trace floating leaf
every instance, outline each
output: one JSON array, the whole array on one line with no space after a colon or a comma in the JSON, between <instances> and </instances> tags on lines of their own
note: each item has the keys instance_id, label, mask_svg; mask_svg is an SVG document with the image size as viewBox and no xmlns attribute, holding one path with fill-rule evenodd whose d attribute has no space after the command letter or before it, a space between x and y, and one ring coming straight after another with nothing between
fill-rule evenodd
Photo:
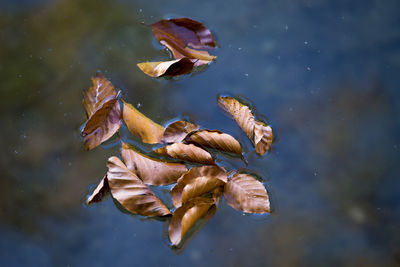
<instances>
[{"instance_id":1,"label":"floating leaf","mask_svg":"<svg viewBox=\"0 0 400 267\"><path fill-rule=\"evenodd\" d=\"M171 51L176 59L180 59L186 57L192 59L198 59L196 66L209 63L215 59L216 57L209 54L207 50L215 48L215 42L211 32L201 23L188 18L174 18L176 19L162 20L151 25L153 33L157 40Z\"/></svg>"},{"instance_id":2,"label":"floating leaf","mask_svg":"<svg viewBox=\"0 0 400 267\"><path fill-rule=\"evenodd\" d=\"M248 174L244 173L238 173L233 176L231 180L226 183L224 189L224 196L228 205L232 207L237 210L249 213L265 213L270 212L270 204L268 194L266 189L263 184L252 176Z\"/></svg>"},{"instance_id":3,"label":"floating leaf","mask_svg":"<svg viewBox=\"0 0 400 267\"><path fill-rule=\"evenodd\" d=\"M124 106L123 111L123 118L130 132L136 136L141 138L142 142L152 144L159 143L162 137L164 132L164 128L147 117L140 112L129 103L123 102Z\"/></svg>"},{"instance_id":4,"label":"floating leaf","mask_svg":"<svg viewBox=\"0 0 400 267\"><path fill-rule=\"evenodd\" d=\"M242 156L242 151L240 143L236 139L230 135L217 130L200 130L195 132L194 132L189 135L185 138L185 142L190 143L194 143L202 147L210 148L230 153L236 154Z\"/></svg>"},{"instance_id":5,"label":"floating leaf","mask_svg":"<svg viewBox=\"0 0 400 267\"><path fill-rule=\"evenodd\" d=\"M194 61L188 58L183 58L175 60L162 62L145 62L137 64L140 69L147 75L152 77L173 76L181 75L190 73L193 69L194 65Z\"/></svg>"},{"instance_id":6,"label":"floating leaf","mask_svg":"<svg viewBox=\"0 0 400 267\"><path fill-rule=\"evenodd\" d=\"M187 134L191 132L199 129L199 125L188 122L186 121L180 120L170 124L166 127L161 141L165 143L169 143L180 142L185 138Z\"/></svg>"},{"instance_id":7,"label":"floating leaf","mask_svg":"<svg viewBox=\"0 0 400 267\"><path fill-rule=\"evenodd\" d=\"M176 182L181 175L187 171L185 164L180 163L166 162L150 157L139 152L137 150L125 143L122 143L121 148L121 154L126 165L128 169L135 173L145 184L154 185L165 185L170 184Z\"/></svg>"},{"instance_id":8,"label":"floating leaf","mask_svg":"<svg viewBox=\"0 0 400 267\"><path fill-rule=\"evenodd\" d=\"M220 96L218 99L218 103L221 108L225 111L229 113L240 127L246 134L256 147L256 153L262 156L269 150L273 139L273 135L272 128L261 121L255 119L249 107L241 103L235 98L229 97Z\"/></svg>"},{"instance_id":9,"label":"floating leaf","mask_svg":"<svg viewBox=\"0 0 400 267\"><path fill-rule=\"evenodd\" d=\"M133 213L145 216L162 216L170 214L169 209L155 195L138 177L125 166L121 160L116 157L110 157L107 164L108 169L107 178L110 189L113 196L125 209Z\"/></svg>"},{"instance_id":10,"label":"floating leaf","mask_svg":"<svg viewBox=\"0 0 400 267\"><path fill-rule=\"evenodd\" d=\"M264 123L260 121L256 121L255 123L254 138L256 153L262 156L263 155L270 149L273 139L273 135L272 128Z\"/></svg>"},{"instance_id":11,"label":"floating leaf","mask_svg":"<svg viewBox=\"0 0 400 267\"><path fill-rule=\"evenodd\" d=\"M194 167L191 169L180 178L177 183L171 191L171 196L174 206L177 207L184 203L188 200L195 197L200 196L206 193L213 191L214 189L223 185L227 182L227 177L226 172L217 166L203 166L201 167Z\"/></svg>"},{"instance_id":12,"label":"floating leaf","mask_svg":"<svg viewBox=\"0 0 400 267\"><path fill-rule=\"evenodd\" d=\"M203 149L199 147L192 144L174 143L153 151L161 155L168 156L173 158L191 162L209 165L215 164L215 163L210 153Z\"/></svg>"},{"instance_id":13,"label":"floating leaf","mask_svg":"<svg viewBox=\"0 0 400 267\"><path fill-rule=\"evenodd\" d=\"M107 176L104 176L98 185L94 190L93 192L88 198L86 202L86 204L91 204L95 202L100 202L104 196L105 194L109 192L109 187L108 183Z\"/></svg>"},{"instance_id":14,"label":"floating leaf","mask_svg":"<svg viewBox=\"0 0 400 267\"><path fill-rule=\"evenodd\" d=\"M88 119L82 132L82 136L84 137L84 145L86 150L91 150L107 140L117 132L122 122L121 116L120 105L117 98L117 94L113 85L102 74L98 73L92 79L93 84L88 90L83 92L84 98L82 102L87 114Z\"/></svg>"},{"instance_id":15,"label":"floating leaf","mask_svg":"<svg viewBox=\"0 0 400 267\"><path fill-rule=\"evenodd\" d=\"M190 200L180 207L176 209L172 216L169 226L169 238L172 243L176 246L180 244L185 235L195 224L199 219L206 217L208 213L215 204L215 200L208 198L199 197Z\"/></svg>"}]
</instances>

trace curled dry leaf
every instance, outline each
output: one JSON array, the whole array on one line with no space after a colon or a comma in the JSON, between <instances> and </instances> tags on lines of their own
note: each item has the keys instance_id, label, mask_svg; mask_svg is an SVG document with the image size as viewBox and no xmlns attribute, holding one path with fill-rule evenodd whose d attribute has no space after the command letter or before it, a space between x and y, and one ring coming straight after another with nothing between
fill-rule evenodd
<instances>
[{"instance_id":1,"label":"curled dry leaf","mask_svg":"<svg viewBox=\"0 0 400 267\"><path fill-rule=\"evenodd\" d=\"M93 192L88 198L86 202L86 204L91 204L95 202L100 202L104 196L105 194L109 192L109 187L108 183L107 176L104 176Z\"/></svg>"},{"instance_id":2,"label":"curled dry leaf","mask_svg":"<svg viewBox=\"0 0 400 267\"><path fill-rule=\"evenodd\" d=\"M221 108L225 111L229 113L240 127L246 134L256 147L256 153L262 156L270 149L273 139L273 135L272 128L261 121L255 119L249 107L241 103L235 98L229 97L220 96L218 99L218 103Z\"/></svg>"},{"instance_id":3,"label":"curled dry leaf","mask_svg":"<svg viewBox=\"0 0 400 267\"><path fill-rule=\"evenodd\" d=\"M141 153L132 147L125 143L122 143L121 148L121 154L126 165L128 169L135 173L145 184L154 185L165 185L170 184L176 182L181 175L187 171L185 164L181 163L165 162L148 156Z\"/></svg>"},{"instance_id":4,"label":"curled dry leaf","mask_svg":"<svg viewBox=\"0 0 400 267\"><path fill-rule=\"evenodd\" d=\"M130 132L136 136L141 138L142 142L152 144L159 143L162 137L164 132L164 128L147 117L140 112L134 107L130 103L123 102L124 106L123 111L123 118Z\"/></svg>"},{"instance_id":5,"label":"curled dry leaf","mask_svg":"<svg viewBox=\"0 0 400 267\"><path fill-rule=\"evenodd\" d=\"M110 157L107 164L108 169L107 176L109 186L113 197L127 210L133 213L145 216L162 216L170 214L169 210L155 194L132 172L127 168L119 158L115 157Z\"/></svg>"},{"instance_id":6,"label":"curled dry leaf","mask_svg":"<svg viewBox=\"0 0 400 267\"><path fill-rule=\"evenodd\" d=\"M201 167L194 167L191 169L180 178L179 178L178 182L171 191L171 196L174 206L177 207L181 205L190 199L200 196L206 193L210 192L219 187L224 185L227 181L227 177L226 172L217 166L203 166ZM215 192L216 194L219 192Z\"/></svg>"},{"instance_id":7,"label":"curled dry leaf","mask_svg":"<svg viewBox=\"0 0 400 267\"><path fill-rule=\"evenodd\" d=\"M188 58L182 58L176 60L161 62L145 62L137 64L140 69L147 75L152 77L173 76L181 75L190 73L193 69L194 65L194 61L193 61Z\"/></svg>"},{"instance_id":8,"label":"curled dry leaf","mask_svg":"<svg viewBox=\"0 0 400 267\"><path fill-rule=\"evenodd\" d=\"M84 145L86 150L91 150L107 140L117 132L122 122L121 116L120 105L117 98L118 96L113 85L102 74L98 73L92 79L93 84L88 90L83 92L84 98L82 102L87 114L88 119L82 132L82 136L84 137Z\"/></svg>"},{"instance_id":9,"label":"curled dry leaf","mask_svg":"<svg viewBox=\"0 0 400 267\"><path fill-rule=\"evenodd\" d=\"M153 151L161 155L168 156L173 158L191 162L209 165L215 164L215 163L210 153L203 149L199 147L192 144L174 143Z\"/></svg>"},{"instance_id":10,"label":"curled dry leaf","mask_svg":"<svg viewBox=\"0 0 400 267\"><path fill-rule=\"evenodd\" d=\"M180 207L176 209L172 216L169 226L169 238L172 244L176 246L180 244L185 235L195 224L199 219L204 218L208 215L215 203L214 199L206 198L202 197L198 197L190 200Z\"/></svg>"},{"instance_id":11,"label":"curled dry leaf","mask_svg":"<svg viewBox=\"0 0 400 267\"><path fill-rule=\"evenodd\" d=\"M199 125L188 122L186 121L180 120L170 124L166 127L161 141L164 143L168 143L181 142L186 136L188 134L191 132L199 129Z\"/></svg>"},{"instance_id":12,"label":"curled dry leaf","mask_svg":"<svg viewBox=\"0 0 400 267\"><path fill-rule=\"evenodd\" d=\"M248 174L244 173L238 173L233 176L231 180L226 183L224 189L224 196L228 205L232 207L237 210L249 213L266 213L270 212L270 204L268 194L266 189L263 184L252 176Z\"/></svg>"},{"instance_id":13,"label":"curled dry leaf","mask_svg":"<svg viewBox=\"0 0 400 267\"><path fill-rule=\"evenodd\" d=\"M262 156L263 155L270 149L273 139L273 132L271 127L260 121L256 121L255 123L254 138L256 153Z\"/></svg>"},{"instance_id":14,"label":"curled dry leaf","mask_svg":"<svg viewBox=\"0 0 400 267\"><path fill-rule=\"evenodd\" d=\"M210 30L205 27L202 23L188 18L174 18L176 19L162 20L151 25L153 33L157 40L171 51L176 59L180 59L186 57L192 59L197 59L196 66L209 63L215 59L216 57L209 54L207 50L215 48L215 43L214 38Z\"/></svg>"},{"instance_id":15,"label":"curled dry leaf","mask_svg":"<svg viewBox=\"0 0 400 267\"><path fill-rule=\"evenodd\" d=\"M236 139L230 135L217 130L201 130L192 133L185 138L185 142L190 143L194 143L202 147L210 148L222 151L239 155L242 155L242 151L240 143Z\"/></svg>"}]
</instances>

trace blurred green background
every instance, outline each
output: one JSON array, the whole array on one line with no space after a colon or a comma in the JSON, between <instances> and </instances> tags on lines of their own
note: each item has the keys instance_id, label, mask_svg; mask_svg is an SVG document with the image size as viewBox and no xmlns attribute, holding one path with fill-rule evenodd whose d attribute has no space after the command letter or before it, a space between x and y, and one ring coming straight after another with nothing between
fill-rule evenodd
<instances>
[{"instance_id":1,"label":"blurred green background","mask_svg":"<svg viewBox=\"0 0 400 267\"><path fill-rule=\"evenodd\" d=\"M399 178L400 126L399 82L400 58L400 3L394 0L338 1L309 0L185 1L38 0L0 1L0 118L1 122L0 155L0 260L3 266L297 266L400 266L400 182ZM244 216L223 203L216 214L178 255L168 248L165 224L125 214L116 208L111 198L88 208L84 203L87 195L104 175L107 157L118 154L118 147L112 141L90 152L84 152L78 129L86 119L81 105L82 91L90 86L90 77L99 69L123 92L123 97L155 121L163 123L178 116L186 116L210 129L218 128L240 138L248 149L249 168L259 172L273 192L277 211L271 217ZM184 16L199 20L213 31L220 46L214 53L219 59L203 72L171 80L148 78L136 67L137 62L168 59L170 55L155 41L149 28L143 26L164 18ZM262 158L255 155L241 130L218 109L215 98L218 92L244 96L253 101L259 113L266 115L279 135L272 152ZM244 167L240 162L232 162L233 168Z\"/></svg>"}]
</instances>

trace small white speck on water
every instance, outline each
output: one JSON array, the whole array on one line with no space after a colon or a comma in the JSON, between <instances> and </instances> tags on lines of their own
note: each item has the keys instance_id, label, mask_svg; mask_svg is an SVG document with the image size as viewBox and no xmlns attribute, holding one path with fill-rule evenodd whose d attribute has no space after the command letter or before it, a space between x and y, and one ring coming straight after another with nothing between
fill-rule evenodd
<instances>
[{"instance_id":1,"label":"small white speck on water","mask_svg":"<svg viewBox=\"0 0 400 267\"><path fill-rule=\"evenodd\" d=\"M140 108L141 107L141 103L138 103L137 106L137 108Z\"/></svg>"},{"instance_id":2,"label":"small white speck on water","mask_svg":"<svg viewBox=\"0 0 400 267\"><path fill-rule=\"evenodd\" d=\"M319 174L316 172L314 172L314 176L317 176Z\"/></svg>"},{"instance_id":3,"label":"small white speck on water","mask_svg":"<svg viewBox=\"0 0 400 267\"><path fill-rule=\"evenodd\" d=\"M250 75L247 73L243 74L247 77Z\"/></svg>"},{"instance_id":4,"label":"small white speck on water","mask_svg":"<svg viewBox=\"0 0 400 267\"><path fill-rule=\"evenodd\" d=\"M14 152L17 156L19 152L16 150L14 150Z\"/></svg>"},{"instance_id":5,"label":"small white speck on water","mask_svg":"<svg viewBox=\"0 0 400 267\"><path fill-rule=\"evenodd\" d=\"M305 68L309 71L311 71L311 67L307 67Z\"/></svg>"},{"instance_id":6,"label":"small white speck on water","mask_svg":"<svg viewBox=\"0 0 400 267\"><path fill-rule=\"evenodd\" d=\"M288 25L284 25L286 26L284 27L286 31L290 28L289 27Z\"/></svg>"},{"instance_id":7,"label":"small white speck on water","mask_svg":"<svg viewBox=\"0 0 400 267\"><path fill-rule=\"evenodd\" d=\"M241 48L240 46L238 49L239 51L243 49Z\"/></svg>"},{"instance_id":8,"label":"small white speck on water","mask_svg":"<svg viewBox=\"0 0 400 267\"><path fill-rule=\"evenodd\" d=\"M308 41L304 41L304 44L307 45L308 45Z\"/></svg>"},{"instance_id":9,"label":"small white speck on water","mask_svg":"<svg viewBox=\"0 0 400 267\"><path fill-rule=\"evenodd\" d=\"M18 77L21 78L22 78L22 74L19 74Z\"/></svg>"},{"instance_id":10,"label":"small white speck on water","mask_svg":"<svg viewBox=\"0 0 400 267\"><path fill-rule=\"evenodd\" d=\"M139 11L141 14L143 10L140 8Z\"/></svg>"}]
</instances>

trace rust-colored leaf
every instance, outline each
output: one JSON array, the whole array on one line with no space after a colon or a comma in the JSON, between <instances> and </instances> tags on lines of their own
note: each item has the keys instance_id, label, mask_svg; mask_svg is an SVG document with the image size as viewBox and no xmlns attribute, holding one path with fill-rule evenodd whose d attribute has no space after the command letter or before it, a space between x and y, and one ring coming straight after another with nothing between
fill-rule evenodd
<instances>
[{"instance_id":1,"label":"rust-colored leaf","mask_svg":"<svg viewBox=\"0 0 400 267\"><path fill-rule=\"evenodd\" d=\"M105 194L109 192L109 187L108 183L107 176L104 176L92 193L88 198L86 202L86 204L90 204L101 201Z\"/></svg>"},{"instance_id":2,"label":"rust-colored leaf","mask_svg":"<svg viewBox=\"0 0 400 267\"><path fill-rule=\"evenodd\" d=\"M176 19L162 20L151 25L153 33L157 40L171 51L176 59L180 59L186 57L192 59L198 59L196 66L209 63L215 59L216 57L209 54L207 50L215 48L215 42L212 33L200 22L187 18L174 18Z\"/></svg>"},{"instance_id":3,"label":"rust-colored leaf","mask_svg":"<svg viewBox=\"0 0 400 267\"><path fill-rule=\"evenodd\" d=\"M186 136L188 134L191 132L199 129L199 125L188 122L183 120L179 120L170 124L166 127L161 141L164 143L168 143L181 142Z\"/></svg>"},{"instance_id":4,"label":"rust-colored leaf","mask_svg":"<svg viewBox=\"0 0 400 267\"><path fill-rule=\"evenodd\" d=\"M139 152L131 146L125 143L122 143L121 150L121 154L126 165L128 169L135 173L145 184L154 185L165 185L170 184L176 182L181 175L187 171L185 164L181 163L166 162L150 157Z\"/></svg>"},{"instance_id":5,"label":"rust-colored leaf","mask_svg":"<svg viewBox=\"0 0 400 267\"><path fill-rule=\"evenodd\" d=\"M127 168L119 158L115 157L110 157L107 164L108 169L107 176L109 186L113 197L127 210L133 213L145 216L162 216L170 214L169 210L155 194L131 171Z\"/></svg>"},{"instance_id":6,"label":"rust-colored leaf","mask_svg":"<svg viewBox=\"0 0 400 267\"><path fill-rule=\"evenodd\" d=\"M224 189L224 196L228 205L232 207L237 210L249 213L265 213L270 212L270 204L268 194L266 189L263 184L252 176L248 174L244 173L238 173L233 176L231 180L226 183Z\"/></svg>"},{"instance_id":7,"label":"rust-colored leaf","mask_svg":"<svg viewBox=\"0 0 400 267\"><path fill-rule=\"evenodd\" d=\"M154 77L172 76L176 76L190 73L193 69L194 65L196 61L188 58L182 58L176 60L161 62L145 62L137 64L137 65L143 72L149 76Z\"/></svg>"},{"instance_id":8,"label":"rust-colored leaf","mask_svg":"<svg viewBox=\"0 0 400 267\"><path fill-rule=\"evenodd\" d=\"M256 121L255 123L254 138L255 147L256 149L256 153L262 156L263 155L270 149L273 139L273 135L272 128L264 123L260 121Z\"/></svg>"},{"instance_id":9,"label":"rust-colored leaf","mask_svg":"<svg viewBox=\"0 0 400 267\"><path fill-rule=\"evenodd\" d=\"M185 138L185 142L190 143L194 143L202 147L215 149L218 150L239 155L242 155L242 151L240 143L236 139L230 135L217 130L199 130L189 135Z\"/></svg>"},{"instance_id":10,"label":"rust-colored leaf","mask_svg":"<svg viewBox=\"0 0 400 267\"><path fill-rule=\"evenodd\" d=\"M220 96L218 99L218 103L221 108L232 116L235 121L246 134L255 146L256 148L256 153L262 156L270 149L273 139L273 135L272 128L261 121L256 120L249 107L241 103L235 98L229 97Z\"/></svg>"},{"instance_id":11,"label":"rust-colored leaf","mask_svg":"<svg viewBox=\"0 0 400 267\"><path fill-rule=\"evenodd\" d=\"M140 112L129 103L124 102L123 114L123 118L130 132L136 136L141 138L142 142L150 144L159 143L162 137L164 132L164 128L147 117Z\"/></svg>"},{"instance_id":12,"label":"rust-colored leaf","mask_svg":"<svg viewBox=\"0 0 400 267\"><path fill-rule=\"evenodd\" d=\"M172 244L176 246L180 244L186 233L194 226L197 221L207 216L208 213L215 204L215 200L208 198L199 197L190 200L180 207L176 209L172 216L169 226L169 238Z\"/></svg>"},{"instance_id":13,"label":"rust-colored leaf","mask_svg":"<svg viewBox=\"0 0 400 267\"><path fill-rule=\"evenodd\" d=\"M213 191L214 189L223 185L227 182L227 177L226 172L217 166L204 166L200 167L194 167L191 169L180 178L177 183L171 191L171 195L174 206L177 207L183 204L188 200L202 195L209 192Z\"/></svg>"},{"instance_id":14,"label":"rust-colored leaf","mask_svg":"<svg viewBox=\"0 0 400 267\"><path fill-rule=\"evenodd\" d=\"M86 150L91 150L107 140L117 132L122 122L121 116L120 105L117 98L117 94L113 85L102 74L98 73L92 79L93 84L88 90L83 92L84 98L82 102L87 114L88 119L82 132L82 136L84 137L84 145Z\"/></svg>"},{"instance_id":15,"label":"rust-colored leaf","mask_svg":"<svg viewBox=\"0 0 400 267\"><path fill-rule=\"evenodd\" d=\"M203 149L195 145L192 144L175 143L168 145L155 150L153 151L161 155L167 156L185 161L203 164L210 165L215 164L215 163L210 153Z\"/></svg>"}]
</instances>

